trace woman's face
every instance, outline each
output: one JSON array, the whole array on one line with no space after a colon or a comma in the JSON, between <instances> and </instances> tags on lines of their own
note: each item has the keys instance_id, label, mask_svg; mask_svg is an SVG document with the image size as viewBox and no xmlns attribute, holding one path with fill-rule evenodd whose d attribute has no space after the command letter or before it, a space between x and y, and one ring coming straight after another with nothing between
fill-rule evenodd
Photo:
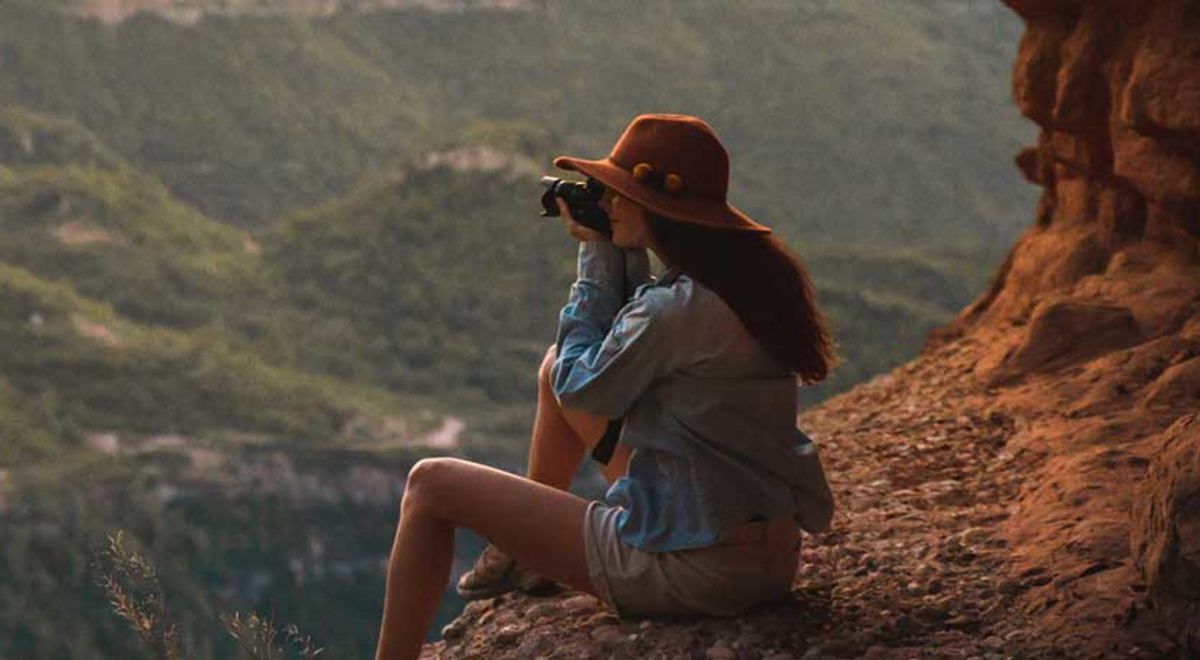
<instances>
[{"instance_id":1,"label":"woman's face","mask_svg":"<svg viewBox=\"0 0 1200 660\"><path fill-rule=\"evenodd\" d=\"M609 187L604 193L598 204L602 210L608 214L613 234L612 241L615 245L624 249L643 248L651 248L647 226L646 209L628 198L621 196Z\"/></svg>"}]
</instances>

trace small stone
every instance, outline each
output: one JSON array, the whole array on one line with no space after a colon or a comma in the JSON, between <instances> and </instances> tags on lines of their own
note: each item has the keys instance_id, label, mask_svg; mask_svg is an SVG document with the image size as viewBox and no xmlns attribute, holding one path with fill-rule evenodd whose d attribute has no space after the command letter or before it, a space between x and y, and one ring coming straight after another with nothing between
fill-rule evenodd
<instances>
[{"instance_id":1,"label":"small stone","mask_svg":"<svg viewBox=\"0 0 1200 660\"><path fill-rule=\"evenodd\" d=\"M621 620L614 614L607 612L596 612L587 617L583 622L584 627L590 629L606 625L612 625L616 626L621 624Z\"/></svg>"},{"instance_id":2,"label":"small stone","mask_svg":"<svg viewBox=\"0 0 1200 660\"><path fill-rule=\"evenodd\" d=\"M466 627L461 618L457 618L442 628L441 635L444 640L453 641L461 638L465 631Z\"/></svg>"},{"instance_id":3,"label":"small stone","mask_svg":"<svg viewBox=\"0 0 1200 660\"><path fill-rule=\"evenodd\" d=\"M820 660L827 655L834 655L838 656L855 654L859 652L860 647L853 643L839 640L835 640L812 647L806 651L800 660Z\"/></svg>"},{"instance_id":4,"label":"small stone","mask_svg":"<svg viewBox=\"0 0 1200 660\"><path fill-rule=\"evenodd\" d=\"M589 595L581 595L566 599L560 604L563 611L573 614L585 611L597 609L600 605L600 601L594 597Z\"/></svg>"},{"instance_id":5,"label":"small stone","mask_svg":"<svg viewBox=\"0 0 1200 660\"><path fill-rule=\"evenodd\" d=\"M473 617L479 616L482 612L490 610L491 604L489 600L477 600L468 602L463 611L464 616Z\"/></svg>"},{"instance_id":6,"label":"small stone","mask_svg":"<svg viewBox=\"0 0 1200 660\"><path fill-rule=\"evenodd\" d=\"M762 633L756 632L745 632L738 638L737 643L741 648L756 646L761 646L765 641L765 637Z\"/></svg>"},{"instance_id":7,"label":"small stone","mask_svg":"<svg viewBox=\"0 0 1200 660\"><path fill-rule=\"evenodd\" d=\"M707 649L705 656L707 660L737 660L737 655L735 651L722 642L718 642Z\"/></svg>"},{"instance_id":8,"label":"small stone","mask_svg":"<svg viewBox=\"0 0 1200 660\"><path fill-rule=\"evenodd\" d=\"M1022 589L1022 583L1018 580L1009 578L1002 581L999 586L999 592L1004 595L1009 596L1017 595Z\"/></svg>"},{"instance_id":9,"label":"small stone","mask_svg":"<svg viewBox=\"0 0 1200 660\"><path fill-rule=\"evenodd\" d=\"M499 626L504 626L508 624L514 623L517 618L516 612L511 609L505 608L506 609L496 610L493 622L494 625Z\"/></svg>"},{"instance_id":10,"label":"small stone","mask_svg":"<svg viewBox=\"0 0 1200 660\"><path fill-rule=\"evenodd\" d=\"M989 621L993 621L1003 617L1007 613L1008 609L1001 603L996 603L989 607L980 614L980 618Z\"/></svg>"},{"instance_id":11,"label":"small stone","mask_svg":"<svg viewBox=\"0 0 1200 660\"><path fill-rule=\"evenodd\" d=\"M944 621L949 619L949 613L946 608L928 605L919 608L915 613L917 618L929 622L935 623Z\"/></svg>"},{"instance_id":12,"label":"small stone","mask_svg":"<svg viewBox=\"0 0 1200 660\"><path fill-rule=\"evenodd\" d=\"M968 631L972 631L976 630L980 627L981 623L977 617L965 614L961 614L957 616L954 616L946 622L947 626L954 628L962 629Z\"/></svg>"},{"instance_id":13,"label":"small stone","mask_svg":"<svg viewBox=\"0 0 1200 660\"><path fill-rule=\"evenodd\" d=\"M981 542L991 536L991 532L984 528L980 527L972 527L960 533L960 536L965 543L970 544L976 544Z\"/></svg>"},{"instance_id":14,"label":"small stone","mask_svg":"<svg viewBox=\"0 0 1200 660\"><path fill-rule=\"evenodd\" d=\"M529 608L525 613L525 617L529 619L537 619L553 615L559 611L559 607L553 603L537 603Z\"/></svg>"},{"instance_id":15,"label":"small stone","mask_svg":"<svg viewBox=\"0 0 1200 660\"><path fill-rule=\"evenodd\" d=\"M763 657L762 660L795 660L793 654L786 652L778 652Z\"/></svg>"},{"instance_id":16,"label":"small stone","mask_svg":"<svg viewBox=\"0 0 1200 660\"><path fill-rule=\"evenodd\" d=\"M515 624L511 624L502 627L494 633L494 639L498 645L502 645L507 646L515 643L526 630L523 626Z\"/></svg>"},{"instance_id":17,"label":"small stone","mask_svg":"<svg viewBox=\"0 0 1200 660\"><path fill-rule=\"evenodd\" d=\"M591 636L594 641L604 646L615 646L627 640L627 638L617 625L603 625L591 631Z\"/></svg>"},{"instance_id":18,"label":"small stone","mask_svg":"<svg viewBox=\"0 0 1200 660\"><path fill-rule=\"evenodd\" d=\"M918 624L912 618L907 615L900 615L894 622L895 629L902 634L906 634L918 628Z\"/></svg>"},{"instance_id":19,"label":"small stone","mask_svg":"<svg viewBox=\"0 0 1200 660\"><path fill-rule=\"evenodd\" d=\"M517 660L533 660L547 656L553 653L555 646L554 640L547 636L537 636L539 637L528 638L519 645L514 653Z\"/></svg>"},{"instance_id":20,"label":"small stone","mask_svg":"<svg viewBox=\"0 0 1200 660\"><path fill-rule=\"evenodd\" d=\"M996 648L1000 648L1004 646L1005 642L1001 637L993 635L988 637L983 640L982 644L987 647L995 649Z\"/></svg>"}]
</instances>

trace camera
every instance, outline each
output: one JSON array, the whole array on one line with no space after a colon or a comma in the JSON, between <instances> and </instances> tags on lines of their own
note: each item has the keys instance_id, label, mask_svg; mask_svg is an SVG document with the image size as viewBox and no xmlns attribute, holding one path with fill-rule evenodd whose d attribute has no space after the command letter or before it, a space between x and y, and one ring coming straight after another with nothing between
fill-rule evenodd
<instances>
[{"instance_id":1,"label":"camera","mask_svg":"<svg viewBox=\"0 0 1200 660\"><path fill-rule=\"evenodd\" d=\"M612 232L608 216L598 205L606 186L589 177L586 182L567 181L551 176L543 176L540 183L547 188L541 198L542 209L541 217L560 217L560 212L555 199L560 198L566 203L573 219L577 222L604 235L611 240Z\"/></svg>"}]
</instances>

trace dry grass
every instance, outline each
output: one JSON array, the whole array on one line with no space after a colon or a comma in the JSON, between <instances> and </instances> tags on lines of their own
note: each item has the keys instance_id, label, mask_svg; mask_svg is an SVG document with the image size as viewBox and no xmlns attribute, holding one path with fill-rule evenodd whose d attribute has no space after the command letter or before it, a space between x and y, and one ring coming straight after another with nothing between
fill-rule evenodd
<instances>
[{"instance_id":1,"label":"dry grass","mask_svg":"<svg viewBox=\"0 0 1200 660\"><path fill-rule=\"evenodd\" d=\"M112 611L127 622L159 660L178 660L182 657L179 630L169 619L154 566L141 554L127 547L123 532L119 530L108 536L108 546L99 559L98 584L105 589ZM228 633L236 640L242 656L248 660L283 660L292 655L307 660L315 659L325 649L314 646L311 637L301 634L297 626L290 624L280 629L272 618L265 619L254 612L244 616L240 611L220 617Z\"/></svg>"},{"instance_id":2,"label":"dry grass","mask_svg":"<svg viewBox=\"0 0 1200 660\"><path fill-rule=\"evenodd\" d=\"M264 619L253 613L244 617L239 612L232 615L224 616L222 620L231 636L238 641L239 647L246 658L253 660L281 660L288 656L283 646L277 646L278 640L282 632L284 642L296 648L301 659L308 660L317 657L324 649L314 647L310 637L301 635L296 625L290 624L281 630L277 628L272 619Z\"/></svg>"},{"instance_id":3,"label":"dry grass","mask_svg":"<svg viewBox=\"0 0 1200 660\"><path fill-rule=\"evenodd\" d=\"M108 546L101 559L104 568L97 582L105 589L112 611L127 622L160 660L176 660L180 659L179 644L179 634L175 625L169 621L155 569L142 555L127 548L122 531L118 531L108 536Z\"/></svg>"}]
</instances>

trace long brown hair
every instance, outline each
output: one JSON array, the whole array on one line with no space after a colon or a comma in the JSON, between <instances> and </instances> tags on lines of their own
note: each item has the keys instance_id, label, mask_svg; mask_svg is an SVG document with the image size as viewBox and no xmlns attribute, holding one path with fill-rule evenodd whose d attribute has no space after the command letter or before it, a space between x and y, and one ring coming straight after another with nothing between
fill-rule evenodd
<instances>
[{"instance_id":1,"label":"long brown hair","mask_svg":"<svg viewBox=\"0 0 1200 660\"><path fill-rule=\"evenodd\" d=\"M806 385L823 381L838 361L826 322L816 304L813 288L806 269L796 256L774 234L715 229L671 220L647 212L647 227L656 248L670 267L677 268L720 296L739 318L750 333L777 359L790 366Z\"/></svg>"}]
</instances>

